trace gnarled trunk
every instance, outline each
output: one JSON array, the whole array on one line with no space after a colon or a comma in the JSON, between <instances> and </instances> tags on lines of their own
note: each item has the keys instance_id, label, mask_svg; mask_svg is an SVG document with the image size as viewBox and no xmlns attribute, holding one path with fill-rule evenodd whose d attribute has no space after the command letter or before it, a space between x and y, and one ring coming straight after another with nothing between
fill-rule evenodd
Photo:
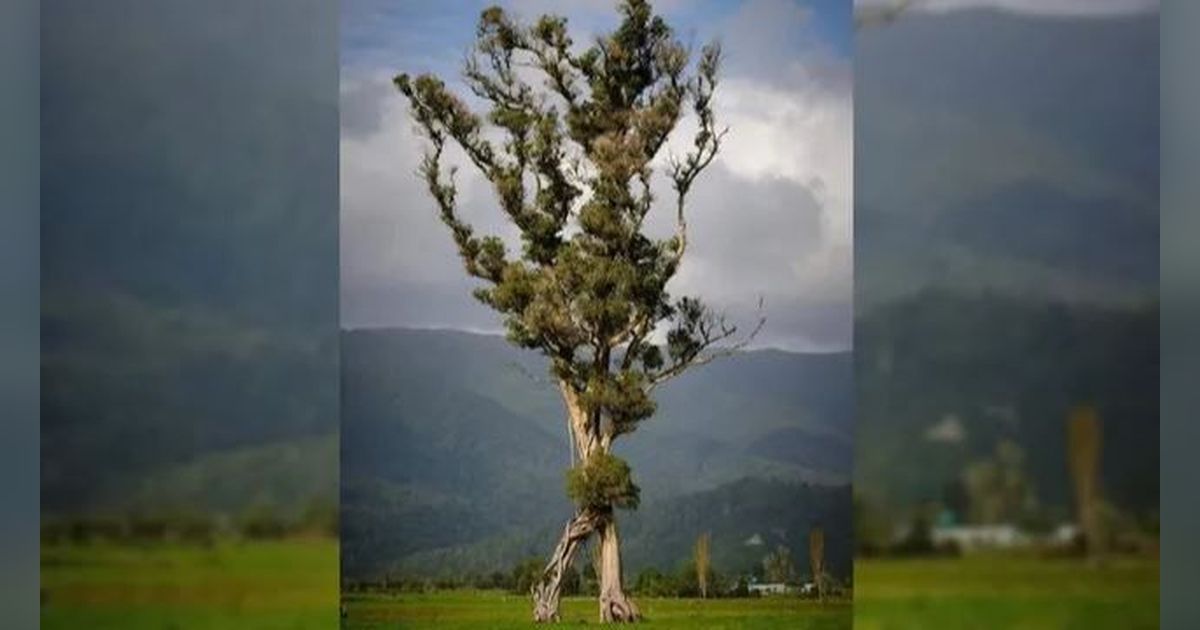
<instances>
[{"instance_id":1,"label":"gnarled trunk","mask_svg":"<svg viewBox=\"0 0 1200 630\"><path fill-rule=\"evenodd\" d=\"M567 523L562 536L543 572L541 580L532 587L531 592L534 604L533 620L537 623L556 622L560 620L559 608L563 576L571 564L579 546L604 520L604 515L594 511L587 510L577 514Z\"/></svg>"},{"instance_id":2,"label":"gnarled trunk","mask_svg":"<svg viewBox=\"0 0 1200 630\"><path fill-rule=\"evenodd\" d=\"M611 516L599 525L598 534L600 541L600 586L599 590L600 622L605 623L630 623L640 620L640 613L636 605L624 592L621 563L619 535L615 518Z\"/></svg>"},{"instance_id":3,"label":"gnarled trunk","mask_svg":"<svg viewBox=\"0 0 1200 630\"><path fill-rule=\"evenodd\" d=\"M623 589L619 537L613 509L609 507L601 509L583 509L568 522L560 539L543 572L542 578L532 589L535 623L556 622L560 620L559 608L563 576L572 563L579 546L595 531L600 539L598 577L600 581L599 598L601 622L610 623L634 622L641 618L636 606L626 595ZM560 387L568 413L567 417L573 452L578 454L580 463L596 453L607 453L611 445L611 436L600 435L599 419L585 411L576 391L566 381L560 381Z\"/></svg>"}]
</instances>

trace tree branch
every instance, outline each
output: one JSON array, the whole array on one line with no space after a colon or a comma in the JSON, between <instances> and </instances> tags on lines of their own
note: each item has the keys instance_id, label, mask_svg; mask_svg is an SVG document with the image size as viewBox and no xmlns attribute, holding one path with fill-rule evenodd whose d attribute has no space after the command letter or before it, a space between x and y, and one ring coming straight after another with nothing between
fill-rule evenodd
<instances>
[{"instance_id":1,"label":"tree branch","mask_svg":"<svg viewBox=\"0 0 1200 630\"><path fill-rule=\"evenodd\" d=\"M766 318L763 314L764 301L760 297L759 308L760 315L755 326L750 333L731 345L719 346L721 342L731 338L737 333L737 327L727 324L724 317L713 317L705 311L693 319L695 327L690 327L686 322L683 329L687 331L687 345L673 355L672 362L660 370L648 375L649 386L651 390L691 368L705 365L719 358L730 356L746 348L756 337L766 323Z\"/></svg>"}]
</instances>

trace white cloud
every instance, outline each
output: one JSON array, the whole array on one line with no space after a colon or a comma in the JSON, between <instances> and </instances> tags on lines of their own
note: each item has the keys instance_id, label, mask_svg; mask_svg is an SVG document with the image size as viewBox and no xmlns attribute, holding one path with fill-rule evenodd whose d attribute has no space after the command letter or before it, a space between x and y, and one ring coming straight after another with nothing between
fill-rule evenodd
<instances>
[{"instance_id":1,"label":"white cloud","mask_svg":"<svg viewBox=\"0 0 1200 630\"><path fill-rule=\"evenodd\" d=\"M716 110L720 123L731 127L721 154L692 190L688 213L692 247L671 289L673 293L700 295L742 323L748 323L760 296L766 297L768 324L763 336L772 344L823 350L849 347L852 285L852 111L849 64L815 51L757 72L745 72L735 63L717 90ZM465 279L451 243L419 178L415 175L422 149L402 97L378 86L391 80L388 73L361 79L343 79L343 99L376 99L374 106L343 107L343 112L358 112L365 120L343 120L341 155L343 317L352 325L386 323L382 308L404 317L412 307L399 305L398 287L425 287L411 299L436 301L451 293L466 295L472 283ZM464 163L458 178L464 214L480 232L501 233L514 240L516 230L496 211L487 182ZM666 177L659 172L655 186L657 203L648 228L663 233L673 229L673 195ZM455 310L470 310L473 314L448 313L442 323L428 319L391 323L433 325L449 322L492 328L495 318L482 307L454 301ZM748 28L742 37L731 30L726 49L762 58L771 51L757 49ZM688 118L670 141L677 155L687 149L696 124ZM754 2L747 9L769 17L778 3Z\"/></svg>"}]
</instances>

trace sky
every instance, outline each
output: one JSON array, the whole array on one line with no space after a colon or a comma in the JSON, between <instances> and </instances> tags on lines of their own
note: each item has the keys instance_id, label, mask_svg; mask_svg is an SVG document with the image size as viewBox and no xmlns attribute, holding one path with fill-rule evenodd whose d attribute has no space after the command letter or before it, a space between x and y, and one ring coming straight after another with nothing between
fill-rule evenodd
<instances>
[{"instance_id":1,"label":"sky","mask_svg":"<svg viewBox=\"0 0 1200 630\"><path fill-rule=\"evenodd\" d=\"M694 247L671 290L677 294L699 294L740 322L752 321L758 296L765 297L767 322L758 342L797 351L829 351L852 347L853 315L930 287L1007 292L1027 298L1128 304L1156 298L1158 277L1158 2L1154 0L915 0L900 18L852 31L849 2L666 0L659 5L684 40L695 45L719 36L728 57L715 111L732 128L726 148L695 188L690 223ZM413 172L421 149L402 101L388 83L394 73L430 71L455 78L480 4L458 3L449 12L436 3L353 0L343 5L341 108L341 274L343 327L402 325L496 331L499 321L472 300L452 248ZM576 33L598 33L614 23L607 1L512 0L508 6L520 16L568 5ZM488 189L479 178L463 182L467 212L480 227L513 235L490 206ZM895 4L892 0L859 0L859 13ZM676 137L686 137L692 121L684 121Z\"/></svg>"},{"instance_id":2,"label":"sky","mask_svg":"<svg viewBox=\"0 0 1200 630\"><path fill-rule=\"evenodd\" d=\"M852 311L852 84L850 4L843 1L747 0L741 2L668 0L657 5L683 41L697 47L716 37L722 42L726 63L715 106L718 121L731 129L722 153L695 186L688 215L692 247L670 289L674 295L699 295L736 322L753 325L760 295L764 300L767 323L756 341L762 345L805 351L840 351L850 347ZM499 318L473 299L451 241L414 170L424 145L414 134L406 105L389 83L397 72L435 72L456 86L464 53L470 44L481 3L395 2L352 0L343 4L341 104L341 279L343 327L407 326L499 331ZM610 29L617 22L610 2L598 0L566 3L543 0L512 0L504 6L522 17L566 10L577 41ZM514 232L495 209L485 181L466 167L460 172L464 213L481 230L512 237ZM647 229L669 230L669 188L660 171L656 185L659 200ZM668 144L681 153L696 123L686 118Z\"/></svg>"}]
</instances>

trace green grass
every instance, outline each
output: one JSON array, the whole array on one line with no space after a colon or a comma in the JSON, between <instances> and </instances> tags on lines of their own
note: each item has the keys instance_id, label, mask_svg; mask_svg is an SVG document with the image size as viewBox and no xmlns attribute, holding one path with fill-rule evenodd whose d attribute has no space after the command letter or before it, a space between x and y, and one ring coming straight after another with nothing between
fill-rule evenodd
<instances>
[{"instance_id":1,"label":"green grass","mask_svg":"<svg viewBox=\"0 0 1200 630\"><path fill-rule=\"evenodd\" d=\"M1021 630L1129 630L1159 628L1159 575L1157 558L1116 557L1097 567L1080 560L1001 556L974 556L960 559L891 560L856 560L855 630L981 629L986 628Z\"/></svg>"},{"instance_id":2,"label":"green grass","mask_svg":"<svg viewBox=\"0 0 1200 630\"><path fill-rule=\"evenodd\" d=\"M347 597L348 618L342 628L358 630L389 628L488 629L533 628L529 598L492 591L451 591L424 594L358 595ZM652 628L843 630L851 627L851 607L847 604L819 604L794 598L780 598L707 600L635 598L647 622L642 625ZM564 625L598 624L598 604L593 597L564 598L561 612Z\"/></svg>"},{"instance_id":3,"label":"green grass","mask_svg":"<svg viewBox=\"0 0 1200 630\"><path fill-rule=\"evenodd\" d=\"M166 630L234 629L299 630L337 627L338 553L335 540L293 540L276 542L220 543L210 548L164 544L125 546L102 544L46 547L42 553L42 628Z\"/></svg>"},{"instance_id":4,"label":"green grass","mask_svg":"<svg viewBox=\"0 0 1200 630\"><path fill-rule=\"evenodd\" d=\"M1034 630L1133 630L1158 627L1158 559L1121 557L1096 567L1073 559L1049 560L1023 557L975 556L961 559L909 560L861 560L856 563L856 595L852 614L849 604L820 605L793 598L714 600L637 599L650 628L780 629L827 630L850 628L852 615L855 630L979 629ZM231 629L300 630L337 627L337 545L333 540L297 540L247 544L223 543L210 548L177 545L129 546L103 545L46 547L42 553L42 628L165 630ZM422 628L478 629L531 628L528 598L494 592L459 591L421 594L347 596L347 629ZM596 624L597 604L593 598L567 598L563 605L563 619L568 625Z\"/></svg>"}]
</instances>

